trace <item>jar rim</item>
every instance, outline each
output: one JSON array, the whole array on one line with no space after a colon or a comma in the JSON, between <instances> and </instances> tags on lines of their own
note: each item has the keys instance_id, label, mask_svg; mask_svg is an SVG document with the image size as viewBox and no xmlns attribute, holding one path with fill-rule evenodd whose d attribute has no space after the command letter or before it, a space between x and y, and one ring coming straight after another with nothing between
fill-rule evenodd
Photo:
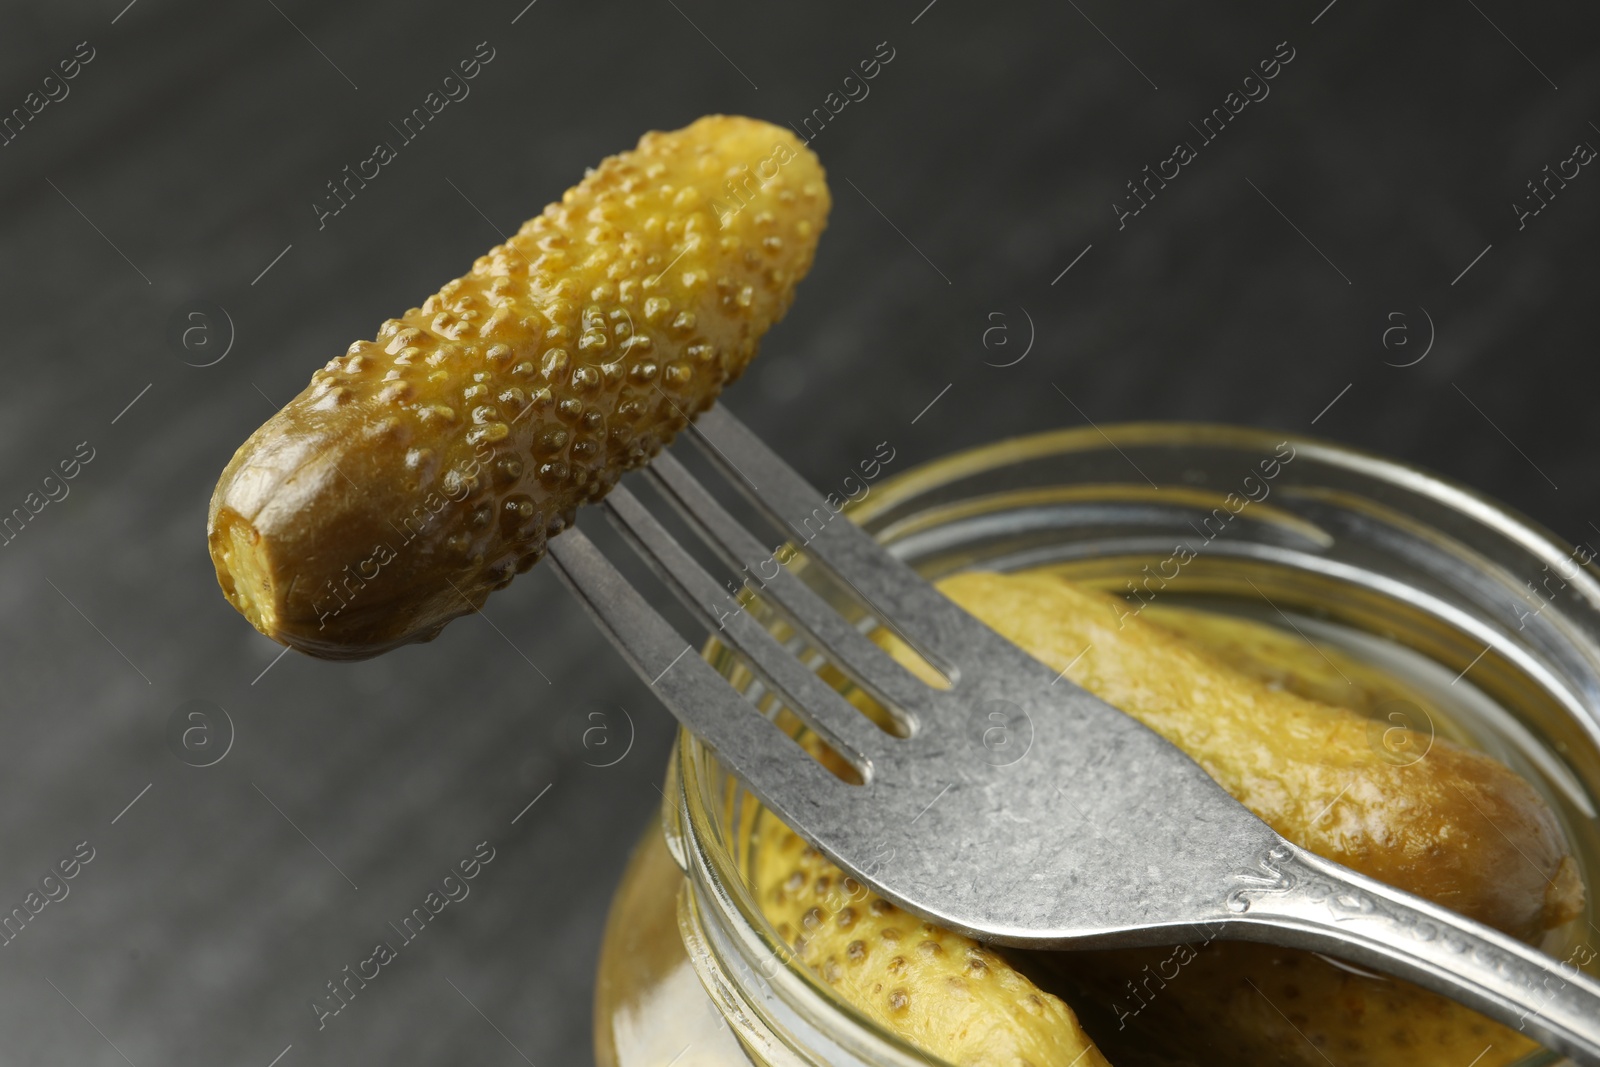
<instances>
[{"instance_id":1,"label":"jar rim","mask_svg":"<svg viewBox=\"0 0 1600 1067\"><path fill-rule=\"evenodd\" d=\"M1429 495L1508 535L1538 553L1554 552L1554 558L1563 559L1573 546L1526 513L1460 481L1417 464L1394 459L1375 451L1314 435L1213 422L1139 420L1060 429L1012 436L939 456L886 479L858 503L849 505L850 514L859 522L872 520L893 504L931 485L978 474L1019 458L1032 458L1111 443L1113 448L1136 444L1228 444L1268 448L1284 440L1325 463ZM1594 591L1600 604L1600 589Z\"/></svg>"}]
</instances>

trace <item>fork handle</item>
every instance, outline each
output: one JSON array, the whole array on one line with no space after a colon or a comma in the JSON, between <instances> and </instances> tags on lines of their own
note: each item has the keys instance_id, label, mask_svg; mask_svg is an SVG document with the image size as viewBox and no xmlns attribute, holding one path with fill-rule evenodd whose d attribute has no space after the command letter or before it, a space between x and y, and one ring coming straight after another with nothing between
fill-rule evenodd
<instances>
[{"instance_id":1,"label":"fork handle","mask_svg":"<svg viewBox=\"0 0 1600 1067\"><path fill-rule=\"evenodd\" d=\"M1507 935L1286 843L1271 848L1255 869L1240 873L1227 905L1237 936L1326 952L1404 978L1456 1000L1502 1022L1589 1067L1600 1067L1600 982L1580 972L1574 958L1585 964L1596 956L1586 945L1561 962Z\"/></svg>"}]
</instances>

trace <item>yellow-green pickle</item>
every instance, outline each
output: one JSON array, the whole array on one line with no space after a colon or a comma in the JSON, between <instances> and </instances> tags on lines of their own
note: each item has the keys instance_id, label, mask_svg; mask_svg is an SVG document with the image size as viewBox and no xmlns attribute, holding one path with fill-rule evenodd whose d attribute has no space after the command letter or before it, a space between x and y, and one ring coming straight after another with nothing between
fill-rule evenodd
<instances>
[{"instance_id":1,"label":"yellow-green pickle","mask_svg":"<svg viewBox=\"0 0 1600 1067\"><path fill-rule=\"evenodd\" d=\"M208 525L211 553L226 597L265 635L327 658L360 658L433 635L541 558L547 538L570 524L578 505L599 499L626 470L642 465L741 374L768 328L783 315L811 262L831 204L817 157L788 129L741 117L708 116L680 131L647 134L633 150L610 158L462 275L316 372L309 385L240 447L215 488Z\"/></svg>"}]
</instances>

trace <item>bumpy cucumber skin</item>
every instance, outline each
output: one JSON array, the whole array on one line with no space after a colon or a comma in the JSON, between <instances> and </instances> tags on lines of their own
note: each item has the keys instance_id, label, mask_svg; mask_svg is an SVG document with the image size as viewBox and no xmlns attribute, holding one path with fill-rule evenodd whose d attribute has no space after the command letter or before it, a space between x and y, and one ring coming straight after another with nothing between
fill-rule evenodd
<instances>
[{"instance_id":1,"label":"bumpy cucumber skin","mask_svg":"<svg viewBox=\"0 0 1600 1067\"><path fill-rule=\"evenodd\" d=\"M765 330L782 317L810 264L831 203L820 162L791 131L746 117L708 116L679 131L647 134L634 150L610 158L455 281L316 372L307 388L247 440L224 470L211 502L207 536L221 586L230 601L268 637L323 658L355 659L435 636L450 619L472 611L543 555L547 540L571 523L578 505L600 499L624 472L645 463L744 370Z\"/></svg>"},{"instance_id":2,"label":"bumpy cucumber skin","mask_svg":"<svg viewBox=\"0 0 1600 1067\"><path fill-rule=\"evenodd\" d=\"M1110 1067L1071 1009L1061 999L1041 989L999 955L967 937L921 921L862 886L805 843L771 813L760 814L753 870L755 891L763 913L800 962L826 982L847 1003L885 1029L945 1063L988 1067L1061 1065L1065 1067Z\"/></svg>"}]
</instances>

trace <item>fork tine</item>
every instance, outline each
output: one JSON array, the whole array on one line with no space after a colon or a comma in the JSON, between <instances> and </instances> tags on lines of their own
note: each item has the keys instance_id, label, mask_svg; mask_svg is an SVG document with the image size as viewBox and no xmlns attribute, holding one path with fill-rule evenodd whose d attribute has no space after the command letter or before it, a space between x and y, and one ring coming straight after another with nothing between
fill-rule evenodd
<instances>
[{"instance_id":1,"label":"fork tine","mask_svg":"<svg viewBox=\"0 0 1600 1067\"><path fill-rule=\"evenodd\" d=\"M872 756L885 750L890 738L812 670L779 643L765 627L717 583L632 493L620 486L612 489L604 504L641 553L683 603L692 609L717 637L742 654L763 682L800 718L868 778ZM731 612L719 607L731 603Z\"/></svg>"},{"instance_id":2,"label":"fork tine","mask_svg":"<svg viewBox=\"0 0 1600 1067\"><path fill-rule=\"evenodd\" d=\"M847 518L842 521L816 490L719 403L702 413L692 427L698 439L709 445L708 455L722 468L736 488L797 539L795 544L855 591L865 604L945 673L972 651L969 643L955 636L971 633L976 622Z\"/></svg>"},{"instance_id":3,"label":"fork tine","mask_svg":"<svg viewBox=\"0 0 1600 1067\"><path fill-rule=\"evenodd\" d=\"M851 789L753 707L658 614L578 528L570 528L549 543L548 554L564 581L593 616L602 631L678 720L715 752L718 757L764 803L785 818L794 818L833 794L827 790Z\"/></svg>"},{"instance_id":4,"label":"fork tine","mask_svg":"<svg viewBox=\"0 0 1600 1067\"><path fill-rule=\"evenodd\" d=\"M797 576L778 563L772 553L713 497L673 455L662 451L646 470L675 506L726 559L755 577L759 593L828 654L850 679L891 708L911 710L928 701L935 692L839 614ZM769 578L765 572L768 564L775 573Z\"/></svg>"}]
</instances>

